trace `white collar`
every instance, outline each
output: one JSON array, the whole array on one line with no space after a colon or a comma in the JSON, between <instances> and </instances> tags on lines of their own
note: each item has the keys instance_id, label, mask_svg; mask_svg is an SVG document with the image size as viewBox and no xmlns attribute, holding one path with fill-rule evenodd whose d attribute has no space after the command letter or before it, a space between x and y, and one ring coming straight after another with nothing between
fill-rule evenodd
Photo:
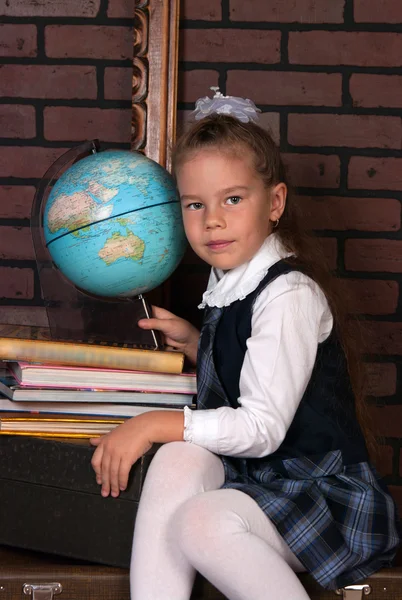
<instances>
[{"instance_id":1,"label":"white collar","mask_svg":"<svg viewBox=\"0 0 402 600\"><path fill-rule=\"evenodd\" d=\"M220 269L212 268L210 274L207 289L203 294L202 301L198 308L227 306L237 300L241 300L254 290L266 274L271 266L280 260L293 254L286 251L277 235L273 233L268 236L256 254L247 262L231 270L225 272Z\"/></svg>"}]
</instances>

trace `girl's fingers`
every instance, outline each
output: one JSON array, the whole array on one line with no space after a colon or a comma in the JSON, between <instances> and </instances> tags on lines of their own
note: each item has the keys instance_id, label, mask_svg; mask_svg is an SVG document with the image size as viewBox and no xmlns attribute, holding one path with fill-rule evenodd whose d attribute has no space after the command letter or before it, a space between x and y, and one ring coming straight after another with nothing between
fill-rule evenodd
<instances>
[{"instance_id":1,"label":"girl's fingers","mask_svg":"<svg viewBox=\"0 0 402 600\"><path fill-rule=\"evenodd\" d=\"M110 492L110 463L111 461L109 453L103 453L102 457L101 470L101 493L103 497L109 496Z\"/></svg>"},{"instance_id":2,"label":"girl's fingers","mask_svg":"<svg viewBox=\"0 0 402 600\"><path fill-rule=\"evenodd\" d=\"M112 458L110 462L109 472L110 476L109 478L110 484L111 493L112 497L118 497L120 490L119 483L119 479L121 460L119 456L117 456Z\"/></svg>"},{"instance_id":3,"label":"girl's fingers","mask_svg":"<svg viewBox=\"0 0 402 600\"><path fill-rule=\"evenodd\" d=\"M155 306L153 304L152 308L152 312L154 317L158 319L169 319L174 318L177 316L175 315L169 311L161 307Z\"/></svg>"},{"instance_id":4,"label":"girl's fingers","mask_svg":"<svg viewBox=\"0 0 402 600\"><path fill-rule=\"evenodd\" d=\"M120 462L119 477L118 479L120 491L124 491L126 489L129 475L133 462L125 458Z\"/></svg>"},{"instance_id":5,"label":"girl's fingers","mask_svg":"<svg viewBox=\"0 0 402 600\"><path fill-rule=\"evenodd\" d=\"M102 462L103 446L101 445L99 446L98 446L94 453L92 457L91 464L95 472L96 478L97 483L100 484L102 483Z\"/></svg>"},{"instance_id":6,"label":"girl's fingers","mask_svg":"<svg viewBox=\"0 0 402 600\"><path fill-rule=\"evenodd\" d=\"M138 321L138 325L142 328L147 329L154 329L159 330L163 332L166 327L169 327L170 324L167 321L156 318L151 318L147 319L142 319Z\"/></svg>"}]
</instances>

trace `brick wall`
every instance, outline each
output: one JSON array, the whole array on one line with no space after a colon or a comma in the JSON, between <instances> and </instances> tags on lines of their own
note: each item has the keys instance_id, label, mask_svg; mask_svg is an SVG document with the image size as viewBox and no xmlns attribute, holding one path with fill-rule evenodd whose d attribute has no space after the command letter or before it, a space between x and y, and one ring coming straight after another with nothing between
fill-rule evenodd
<instances>
[{"instance_id":1,"label":"brick wall","mask_svg":"<svg viewBox=\"0 0 402 600\"><path fill-rule=\"evenodd\" d=\"M134 0L0 0L0 316L0 321L30 322L41 325L46 320L41 304L39 282L35 272L34 254L29 227L29 216L36 183L55 159L67 149L86 139L100 138L106 147L129 148L131 111L131 68L133 48L133 28Z\"/></svg>"},{"instance_id":2,"label":"brick wall","mask_svg":"<svg viewBox=\"0 0 402 600\"><path fill-rule=\"evenodd\" d=\"M383 436L380 468L402 505L402 457L400 450L402 411L402 308L400 290L402 266L401 209L402 187L401 121L402 93L402 4L395 0L217 0L182 0L180 50L179 120L184 123L197 98L208 93L210 86L217 85L226 93L251 97L263 111L262 123L271 129L283 152L301 203L310 216L310 223L321 239L331 265L355 295L353 311L365 317L372 332L370 351L370 403L379 435ZM98 137L111 147L129 146L131 36L133 0L0 0L0 235L0 319L41 323L44 319L27 220L36 182L58 154L86 138ZM196 307L207 280L207 268L189 252L173 278L172 307L188 319L199 320Z\"/></svg>"}]
</instances>

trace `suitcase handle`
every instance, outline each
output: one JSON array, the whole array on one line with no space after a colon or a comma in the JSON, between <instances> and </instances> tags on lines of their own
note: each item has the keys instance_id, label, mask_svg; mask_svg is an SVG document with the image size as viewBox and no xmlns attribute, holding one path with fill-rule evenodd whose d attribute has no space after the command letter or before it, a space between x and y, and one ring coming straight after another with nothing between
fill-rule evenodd
<instances>
[{"instance_id":1,"label":"suitcase handle","mask_svg":"<svg viewBox=\"0 0 402 600\"><path fill-rule=\"evenodd\" d=\"M61 593L63 589L61 583L56 582L54 583L44 583L32 584L24 583L22 589L24 594L32 596L32 600L52 600L54 595Z\"/></svg>"},{"instance_id":2,"label":"suitcase handle","mask_svg":"<svg viewBox=\"0 0 402 600\"><path fill-rule=\"evenodd\" d=\"M341 589L336 590L334 594L341 596L345 600L362 600L363 596L371 594L372 589L370 585L366 584L356 585L347 586Z\"/></svg>"}]
</instances>

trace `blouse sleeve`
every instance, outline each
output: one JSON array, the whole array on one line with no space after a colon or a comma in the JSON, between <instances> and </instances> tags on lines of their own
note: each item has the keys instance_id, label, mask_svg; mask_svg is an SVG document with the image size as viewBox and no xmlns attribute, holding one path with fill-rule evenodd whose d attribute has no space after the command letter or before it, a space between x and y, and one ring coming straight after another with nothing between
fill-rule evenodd
<instances>
[{"instance_id":1,"label":"blouse sleeve","mask_svg":"<svg viewBox=\"0 0 402 600\"><path fill-rule=\"evenodd\" d=\"M279 277L263 290L257 299L253 311L251 336L247 341L247 348L240 376L240 387L239 408L222 407L218 409L186 412L184 439L204 447L217 454L242 457L261 457L273 453L284 439L309 381L314 366L318 344L327 338L332 328L332 317L325 297L317 284L306 276L296 271Z\"/></svg>"}]
</instances>

